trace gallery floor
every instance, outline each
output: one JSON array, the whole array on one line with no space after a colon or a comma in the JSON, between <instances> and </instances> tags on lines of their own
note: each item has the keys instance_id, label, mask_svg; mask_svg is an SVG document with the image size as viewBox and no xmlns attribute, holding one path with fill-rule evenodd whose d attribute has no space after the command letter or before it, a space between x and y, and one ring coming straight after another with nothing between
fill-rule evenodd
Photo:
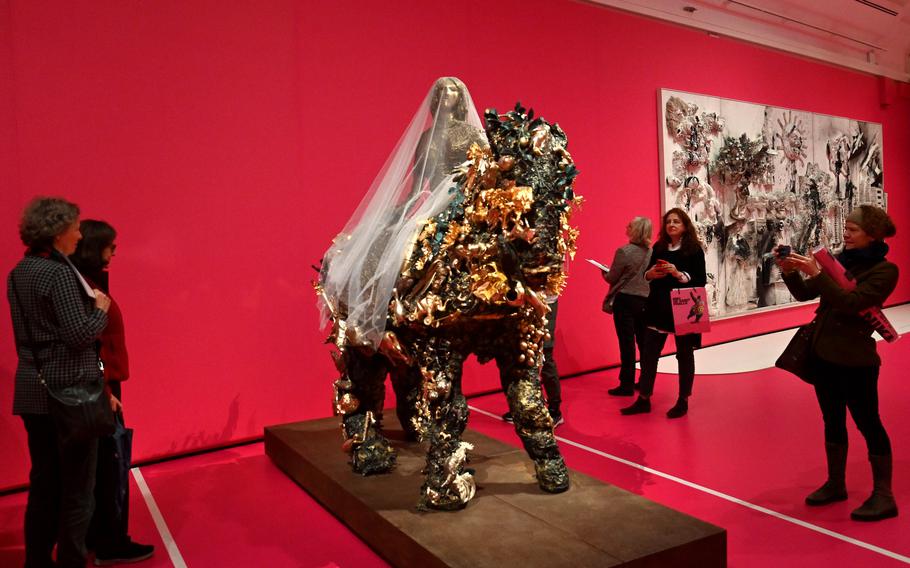
<instances>
[{"instance_id":1,"label":"gallery floor","mask_svg":"<svg viewBox=\"0 0 910 568\"><path fill-rule=\"evenodd\" d=\"M821 421L811 388L775 368L729 374L699 375L687 418L669 421L663 413L675 400L675 375L659 375L651 414L623 418L617 411L631 399L609 397L605 391L616 383L616 369L563 381L565 423L556 430L569 467L727 529L730 566L734 568L892 566L910 564L910 422L903 413L910 405L910 391L906 384L910 339L891 344L878 343L884 362L880 380L881 412L895 449L894 490L903 513L898 518L871 524L852 522L848 513L866 498L871 482L862 439L852 426L848 476L849 501L817 509L804 506L801 499L825 477ZM138 541L155 543L160 551L142 566L370 567L386 564L275 467L264 454L261 442L135 469L132 493L132 534ZM26 494L20 493L0 497L0 566L20 566L23 559L21 523ZM506 403L500 394L473 398L470 427L510 444L519 445L511 426L499 420ZM753 358L755 346L743 341L738 358Z\"/></svg>"}]
</instances>

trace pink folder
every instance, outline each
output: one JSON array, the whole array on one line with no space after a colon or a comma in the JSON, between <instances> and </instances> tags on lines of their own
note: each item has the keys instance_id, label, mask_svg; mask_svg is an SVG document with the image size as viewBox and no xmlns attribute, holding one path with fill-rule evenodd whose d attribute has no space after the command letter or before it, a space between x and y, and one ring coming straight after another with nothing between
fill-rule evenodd
<instances>
[{"instance_id":1,"label":"pink folder","mask_svg":"<svg viewBox=\"0 0 910 568\"><path fill-rule=\"evenodd\" d=\"M811 252L823 271L845 290L849 292L856 288L856 283L849 273L831 253L825 246L819 246ZM860 315L870 323L883 339L890 343L896 341L901 337L879 307L873 306L860 311Z\"/></svg>"},{"instance_id":2,"label":"pink folder","mask_svg":"<svg viewBox=\"0 0 910 568\"><path fill-rule=\"evenodd\" d=\"M694 288L681 288L672 290L670 295L675 327L675 334L680 335L710 332L710 319L708 309L707 296L704 286Z\"/></svg>"}]
</instances>

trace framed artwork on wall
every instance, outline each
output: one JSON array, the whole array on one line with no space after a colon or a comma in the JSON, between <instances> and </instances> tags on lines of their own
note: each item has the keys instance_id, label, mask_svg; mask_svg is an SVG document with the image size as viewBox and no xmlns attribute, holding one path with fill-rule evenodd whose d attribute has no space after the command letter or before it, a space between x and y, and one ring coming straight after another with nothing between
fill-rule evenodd
<instances>
[{"instance_id":1,"label":"framed artwork on wall","mask_svg":"<svg viewBox=\"0 0 910 568\"><path fill-rule=\"evenodd\" d=\"M772 251L779 244L789 244L802 253L822 244L834 250L841 246L844 217L857 205L872 204L887 209L887 197L883 185L882 124L672 90L660 89L659 108L662 211L678 206L687 212L697 228L706 252L709 306L713 317L730 317L796 303L787 290L774 263Z\"/></svg>"}]
</instances>

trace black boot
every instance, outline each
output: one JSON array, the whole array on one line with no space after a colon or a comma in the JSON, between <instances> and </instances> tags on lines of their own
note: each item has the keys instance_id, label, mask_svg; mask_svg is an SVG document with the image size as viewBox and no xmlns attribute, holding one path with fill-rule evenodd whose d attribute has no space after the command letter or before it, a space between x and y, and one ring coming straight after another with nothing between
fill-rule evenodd
<instances>
[{"instance_id":1,"label":"black boot","mask_svg":"<svg viewBox=\"0 0 910 568\"><path fill-rule=\"evenodd\" d=\"M614 388L608 390L607 393L612 396L633 396L635 392L632 385L627 385L621 384Z\"/></svg>"},{"instance_id":2,"label":"black boot","mask_svg":"<svg viewBox=\"0 0 910 568\"><path fill-rule=\"evenodd\" d=\"M687 398L679 398L675 405L667 412L667 417L673 419L682 417L686 415L688 410L688 405Z\"/></svg>"},{"instance_id":3,"label":"black boot","mask_svg":"<svg viewBox=\"0 0 910 568\"><path fill-rule=\"evenodd\" d=\"M639 396L633 404L620 410L621 414L626 415L631 415L645 413L649 413L651 410L650 399Z\"/></svg>"},{"instance_id":4,"label":"black boot","mask_svg":"<svg viewBox=\"0 0 910 568\"><path fill-rule=\"evenodd\" d=\"M871 496L858 508L851 513L851 518L858 521L875 521L898 516L898 511L891 488L892 472L892 455L878 456L870 455L869 460L871 465L873 477L873 491Z\"/></svg>"},{"instance_id":5,"label":"black boot","mask_svg":"<svg viewBox=\"0 0 910 568\"><path fill-rule=\"evenodd\" d=\"M827 461L828 479L821 487L807 496L805 500L806 504L812 506L819 506L846 500L847 494L845 483L845 474L848 448L847 444L825 443Z\"/></svg>"}]
</instances>

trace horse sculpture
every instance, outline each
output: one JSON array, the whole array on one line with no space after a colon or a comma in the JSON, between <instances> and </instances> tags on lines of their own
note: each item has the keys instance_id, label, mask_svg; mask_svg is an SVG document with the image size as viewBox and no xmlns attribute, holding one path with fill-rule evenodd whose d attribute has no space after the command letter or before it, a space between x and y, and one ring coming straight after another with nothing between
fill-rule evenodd
<instances>
[{"instance_id":1,"label":"horse sculpture","mask_svg":"<svg viewBox=\"0 0 910 568\"><path fill-rule=\"evenodd\" d=\"M442 211L421 221L401 256L402 262L388 306L384 331L377 350L365 346L347 320L347 307L316 283L317 292L330 313L332 331L328 339L338 350L332 353L341 376L334 383L334 411L343 417L344 449L350 452L353 470L365 474L387 471L395 465L395 451L380 430L385 375L390 373L396 396L398 417L409 436L430 443L419 507L446 510L463 508L475 493L472 472L464 467L470 445L460 440L468 418L468 406L461 390L462 363L472 353L482 362L497 361L515 428L534 464L540 489L555 494L569 487L567 470L555 441L552 422L541 394L539 378L550 301L559 295L566 284L565 259L574 255L577 232L569 223L573 208L582 202L573 192L575 169L563 130L518 105L501 116L494 110L485 111L486 143L473 143L451 177L450 198Z\"/></svg>"}]
</instances>

